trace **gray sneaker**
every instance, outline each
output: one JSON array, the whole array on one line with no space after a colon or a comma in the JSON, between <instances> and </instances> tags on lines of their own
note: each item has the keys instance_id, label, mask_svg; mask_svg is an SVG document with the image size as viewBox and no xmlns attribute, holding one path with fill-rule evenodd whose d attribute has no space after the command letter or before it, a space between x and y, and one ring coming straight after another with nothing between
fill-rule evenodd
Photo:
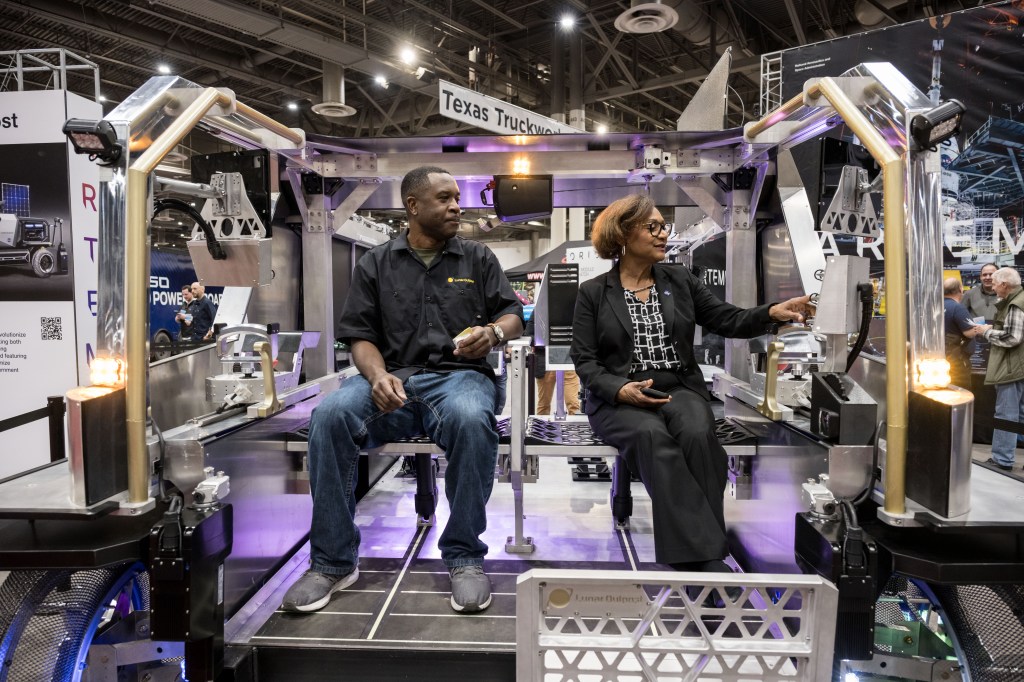
<instances>
[{"instance_id":1,"label":"gray sneaker","mask_svg":"<svg viewBox=\"0 0 1024 682\"><path fill-rule=\"evenodd\" d=\"M490 605L492 599L490 581L480 565L469 565L450 569L452 594L450 599L451 607L457 612L477 612L482 611Z\"/></svg>"},{"instance_id":2,"label":"gray sneaker","mask_svg":"<svg viewBox=\"0 0 1024 682\"><path fill-rule=\"evenodd\" d=\"M359 573L358 568L346 575L335 575L322 573L308 569L287 591L282 602L282 609L289 611L302 612L311 612L319 610L326 606L330 600L331 595L353 584L358 579Z\"/></svg>"}]
</instances>

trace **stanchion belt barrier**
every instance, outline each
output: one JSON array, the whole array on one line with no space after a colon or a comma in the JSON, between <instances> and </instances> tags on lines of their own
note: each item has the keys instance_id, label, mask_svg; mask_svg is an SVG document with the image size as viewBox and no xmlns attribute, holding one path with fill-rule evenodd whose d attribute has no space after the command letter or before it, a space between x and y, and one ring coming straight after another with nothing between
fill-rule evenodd
<instances>
[{"instance_id":1,"label":"stanchion belt barrier","mask_svg":"<svg viewBox=\"0 0 1024 682\"><path fill-rule=\"evenodd\" d=\"M999 418L994 418L992 421L993 428L999 430L1008 431L1020 435L1024 435L1024 424Z\"/></svg>"},{"instance_id":2,"label":"stanchion belt barrier","mask_svg":"<svg viewBox=\"0 0 1024 682\"><path fill-rule=\"evenodd\" d=\"M48 416L49 412L49 407L43 407L8 419L0 420L0 432L2 432L19 427L44 418Z\"/></svg>"}]
</instances>

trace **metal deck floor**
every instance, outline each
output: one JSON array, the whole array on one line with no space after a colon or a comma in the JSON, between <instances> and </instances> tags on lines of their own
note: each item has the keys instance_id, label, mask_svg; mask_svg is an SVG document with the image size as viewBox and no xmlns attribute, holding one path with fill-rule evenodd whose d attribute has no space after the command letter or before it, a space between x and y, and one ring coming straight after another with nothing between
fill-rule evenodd
<instances>
[{"instance_id":1,"label":"metal deck floor","mask_svg":"<svg viewBox=\"0 0 1024 682\"><path fill-rule=\"evenodd\" d=\"M494 600L489 610L479 614L457 614L449 607L449 581L436 544L449 513L443 490L443 477L438 477L440 501L434 526L417 527L414 507L415 477L402 475L399 460L357 505L357 520L362 532L360 578L353 586L336 595L321 612L298 615L278 610L285 591L309 565L307 544L227 624L225 642L235 651L252 651L260 673L248 678L262 682L281 680L344 680L439 679L514 679L515 643L515 588L517 576L532 568L596 568L622 570L667 570L654 561L650 501L641 483L633 483L634 510L629 531L616 530L611 519L608 481L572 481L572 468L564 458L541 457L539 482L525 485L525 533L535 539L536 551L528 556L505 553L505 540L514 533L513 502L510 484L496 481L488 507L488 529L482 538L491 548L484 566L492 581ZM725 505L729 527L741 521L737 505ZM978 460L988 453L976 451Z\"/></svg>"},{"instance_id":2,"label":"metal deck floor","mask_svg":"<svg viewBox=\"0 0 1024 682\"><path fill-rule=\"evenodd\" d=\"M563 458L544 458L539 482L525 485L526 509L525 530L536 541L536 551L529 555L506 554L504 548L507 537L514 533L512 487L496 481L488 507L488 529L482 539L491 547L484 566L492 582L493 604L481 614L457 614L449 607L450 583L436 544L450 512L443 497L443 478L438 478L440 500L435 526L417 527L414 508L415 478L401 476L399 461L358 504L356 521L362 532L360 577L353 586L335 595L324 610L310 614L292 614L278 609L285 590L308 567L308 543L227 625L226 644L260 649L261 655L272 654L271 649L331 649L354 652L367 650L465 653L470 655L507 653L511 675L515 646L515 586L518 575L532 568L597 568L621 570L667 570L654 562L653 537L650 521L650 501L640 483L633 484L634 510L630 531L614 530L609 503L610 483L603 481L572 482L572 468Z\"/></svg>"}]
</instances>

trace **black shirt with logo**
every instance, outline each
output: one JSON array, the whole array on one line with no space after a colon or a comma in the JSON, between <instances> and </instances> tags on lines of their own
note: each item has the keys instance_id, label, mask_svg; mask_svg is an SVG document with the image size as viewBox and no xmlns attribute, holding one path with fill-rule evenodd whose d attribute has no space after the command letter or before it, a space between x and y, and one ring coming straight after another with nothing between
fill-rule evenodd
<instances>
[{"instance_id":1,"label":"black shirt with logo","mask_svg":"<svg viewBox=\"0 0 1024 682\"><path fill-rule=\"evenodd\" d=\"M493 371L485 358L470 360L454 356L454 337L467 328L484 325L510 313L523 318L523 309L494 254L482 244L457 237L449 239L428 268L412 249L403 233L396 239L373 248L362 257L356 266L340 323L339 338L348 343L361 339L372 342L381 352L388 371L403 380L422 370L441 371L473 369L493 376Z\"/></svg>"}]
</instances>

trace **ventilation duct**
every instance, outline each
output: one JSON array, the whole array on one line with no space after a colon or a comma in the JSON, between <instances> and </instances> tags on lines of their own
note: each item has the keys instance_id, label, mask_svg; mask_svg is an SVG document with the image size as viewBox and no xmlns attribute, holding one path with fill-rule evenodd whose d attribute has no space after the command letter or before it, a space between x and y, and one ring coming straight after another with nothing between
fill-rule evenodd
<instances>
[{"instance_id":1,"label":"ventilation duct","mask_svg":"<svg viewBox=\"0 0 1024 682\"><path fill-rule=\"evenodd\" d=\"M342 118L349 117L357 112L354 108L345 104L344 72L343 67L335 63L324 61L323 66L323 75L322 102L312 106L312 110L319 115L328 118Z\"/></svg>"},{"instance_id":2,"label":"ventilation duct","mask_svg":"<svg viewBox=\"0 0 1024 682\"><path fill-rule=\"evenodd\" d=\"M643 34L663 31L675 25L679 19L678 13L671 7L658 0L651 1L645 0L632 0L630 8L616 18L614 24L617 30L624 33Z\"/></svg>"},{"instance_id":3,"label":"ventilation duct","mask_svg":"<svg viewBox=\"0 0 1024 682\"><path fill-rule=\"evenodd\" d=\"M714 4L699 4L694 0L632 0L630 8L618 16L615 21L615 28L626 33L652 33L672 28L681 34L689 42L699 46L709 45L714 31L716 52L721 55L727 47L733 46L744 55L753 56L749 50L739 48L736 37L731 29L728 17L723 9Z\"/></svg>"},{"instance_id":4,"label":"ventilation duct","mask_svg":"<svg viewBox=\"0 0 1024 682\"><path fill-rule=\"evenodd\" d=\"M887 11L902 5L906 4L906 0L859 0L854 7L854 14L858 22L866 28L872 28L886 21L886 15L882 8Z\"/></svg>"}]
</instances>

